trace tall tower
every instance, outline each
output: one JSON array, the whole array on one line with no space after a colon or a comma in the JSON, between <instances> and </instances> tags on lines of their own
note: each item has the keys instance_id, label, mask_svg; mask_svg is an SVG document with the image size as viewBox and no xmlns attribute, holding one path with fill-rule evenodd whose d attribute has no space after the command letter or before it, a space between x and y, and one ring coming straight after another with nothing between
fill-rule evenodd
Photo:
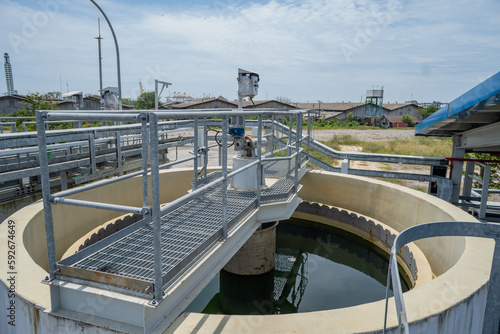
<instances>
[{"instance_id":1,"label":"tall tower","mask_svg":"<svg viewBox=\"0 0 500 334\"><path fill-rule=\"evenodd\" d=\"M8 53L4 53L5 62L4 66L5 70L5 74L7 87L7 91L8 95L11 95L15 93L13 81L12 70Z\"/></svg>"},{"instance_id":2,"label":"tall tower","mask_svg":"<svg viewBox=\"0 0 500 334\"><path fill-rule=\"evenodd\" d=\"M368 118L370 120L370 124L375 124L379 122L382 115L383 103L383 94L384 90L382 85L382 89L377 89L367 90L366 96L365 109L365 118Z\"/></svg>"}]
</instances>

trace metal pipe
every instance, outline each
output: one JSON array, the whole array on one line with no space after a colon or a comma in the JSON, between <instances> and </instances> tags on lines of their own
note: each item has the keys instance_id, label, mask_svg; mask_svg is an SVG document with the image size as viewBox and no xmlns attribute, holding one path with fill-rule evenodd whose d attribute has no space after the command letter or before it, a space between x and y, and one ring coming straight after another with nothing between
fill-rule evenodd
<instances>
[{"instance_id":1,"label":"metal pipe","mask_svg":"<svg viewBox=\"0 0 500 334\"><path fill-rule=\"evenodd\" d=\"M306 153L308 158L309 158L310 142L311 134L310 117L310 110L308 110L307 115L308 115L307 124L307 151Z\"/></svg>"},{"instance_id":2,"label":"metal pipe","mask_svg":"<svg viewBox=\"0 0 500 334\"><path fill-rule=\"evenodd\" d=\"M219 177L221 178L216 179L209 184L208 184L197 189L188 194L169 203L161 207L161 213L164 214L176 209L190 201L205 191L224 181L224 177Z\"/></svg>"},{"instance_id":3,"label":"metal pipe","mask_svg":"<svg viewBox=\"0 0 500 334\"><path fill-rule=\"evenodd\" d=\"M143 170L135 172L129 174L114 178L100 181L86 185L56 193L54 196L61 197L65 197L79 193L111 184L138 176L143 174Z\"/></svg>"},{"instance_id":4,"label":"metal pipe","mask_svg":"<svg viewBox=\"0 0 500 334\"><path fill-rule=\"evenodd\" d=\"M161 213L163 214L175 209L185 204L203 192L210 189L219 184L224 182L237 174L242 172L256 165L259 161L254 161L254 162L228 174L227 173L227 164L226 167L226 177L224 177L224 168L223 171L223 176L214 180L208 184L198 188L190 193L169 203L165 205L161 208Z\"/></svg>"},{"instance_id":5,"label":"metal pipe","mask_svg":"<svg viewBox=\"0 0 500 334\"><path fill-rule=\"evenodd\" d=\"M396 257L400 248L407 244L421 239L433 237L454 236L470 237L491 238L495 239L495 251L493 255L493 261L490 276L490 280L484 318L483 333L498 333L499 319L500 297L499 293L500 283L500 248L498 244L500 237L500 224L496 223L490 223L486 224L473 222L452 221L450 222L444 222L426 223L410 227L399 233L394 240L391 250L391 262L389 262L389 268L391 268L391 278L398 319L399 330L405 333L409 330L406 316L406 312ZM387 319L387 311L384 318Z\"/></svg>"},{"instance_id":6,"label":"metal pipe","mask_svg":"<svg viewBox=\"0 0 500 334\"><path fill-rule=\"evenodd\" d=\"M97 172L96 156L95 151L95 144L94 135L93 133L89 133L89 157L91 169L91 174L96 174Z\"/></svg>"},{"instance_id":7,"label":"metal pipe","mask_svg":"<svg viewBox=\"0 0 500 334\"><path fill-rule=\"evenodd\" d=\"M36 111L37 127L37 132L39 152L39 157L41 173L42 189L44 212L44 220L46 239L47 244L49 277L51 281L56 278L56 255L54 231L53 223L52 206L50 200L51 196L50 191L50 184L48 163L47 150L45 127L44 124L43 113Z\"/></svg>"},{"instance_id":8,"label":"metal pipe","mask_svg":"<svg viewBox=\"0 0 500 334\"><path fill-rule=\"evenodd\" d=\"M275 128L274 124L275 120L275 115L272 115L272 121L271 125L272 129L271 141L272 155L274 155L274 151L275 143L274 145L275 137Z\"/></svg>"},{"instance_id":9,"label":"metal pipe","mask_svg":"<svg viewBox=\"0 0 500 334\"><path fill-rule=\"evenodd\" d=\"M209 147L214 147L212 146L208 146L207 126L207 118L204 118L203 125L203 136L205 149L204 152L204 159L203 163L204 167L204 172L203 176L206 177L207 175L207 170L208 162L209 156L208 158ZM216 146L219 144L213 144Z\"/></svg>"},{"instance_id":10,"label":"metal pipe","mask_svg":"<svg viewBox=\"0 0 500 334\"><path fill-rule=\"evenodd\" d=\"M257 150L258 154L257 175L257 205L258 209L260 206L261 198L261 194L262 172L262 115L258 115L258 141Z\"/></svg>"},{"instance_id":11,"label":"metal pipe","mask_svg":"<svg viewBox=\"0 0 500 334\"><path fill-rule=\"evenodd\" d=\"M158 117L161 119L168 119L191 118L195 117L204 118L222 117L227 116L229 117L234 116L249 116L260 115L264 116L281 115L294 115L300 113L305 113L305 110L283 111L268 111L263 109L248 111L239 111L236 109L224 111L221 109L217 109L217 111L195 111L195 110L187 112L170 112L162 111L158 112Z\"/></svg>"},{"instance_id":12,"label":"metal pipe","mask_svg":"<svg viewBox=\"0 0 500 334\"><path fill-rule=\"evenodd\" d=\"M159 101L158 92L158 81L159 80L155 79L155 109L157 112L158 108L158 99Z\"/></svg>"},{"instance_id":13,"label":"metal pipe","mask_svg":"<svg viewBox=\"0 0 500 334\"><path fill-rule=\"evenodd\" d=\"M102 203L80 200L70 199L62 197L53 197L51 201L55 204L62 204L82 207L99 209L115 211L121 212L141 214L143 210L143 208L128 206L118 205L114 204Z\"/></svg>"},{"instance_id":14,"label":"metal pipe","mask_svg":"<svg viewBox=\"0 0 500 334\"><path fill-rule=\"evenodd\" d=\"M154 257L154 295L157 303L161 301L163 297L162 290L163 286L162 271L161 237L161 219L160 196L159 162L158 151L158 119L155 113L151 113L149 117L150 127L150 154L151 174L152 196L152 215L153 235Z\"/></svg>"},{"instance_id":15,"label":"metal pipe","mask_svg":"<svg viewBox=\"0 0 500 334\"><path fill-rule=\"evenodd\" d=\"M190 157L183 159L168 163L160 165L159 168L162 169L168 168L175 165L190 161L197 158L196 156L192 156L194 157Z\"/></svg>"},{"instance_id":16,"label":"metal pipe","mask_svg":"<svg viewBox=\"0 0 500 334\"><path fill-rule=\"evenodd\" d=\"M227 223L228 218L227 213L227 188L228 184L227 182L228 178L227 169L227 142L228 120L227 116L223 116L222 131L223 134L222 139L222 176L223 180L222 185L222 230L223 238L227 240L228 234L228 228Z\"/></svg>"},{"instance_id":17,"label":"metal pipe","mask_svg":"<svg viewBox=\"0 0 500 334\"><path fill-rule=\"evenodd\" d=\"M137 121L139 114L121 113L111 113L107 110L104 114L102 111L99 113L88 113L84 112L76 113L69 112L59 113L51 112L47 114L47 118L50 119L62 120L66 119L90 121ZM118 125L113 127L119 127Z\"/></svg>"},{"instance_id":18,"label":"metal pipe","mask_svg":"<svg viewBox=\"0 0 500 334\"><path fill-rule=\"evenodd\" d=\"M149 158L148 149L149 149L148 132L147 119L144 115L144 119L142 121L142 145L141 149L142 161L142 171L139 172L142 173L142 179L143 201L143 207L147 206L148 204L148 162Z\"/></svg>"},{"instance_id":19,"label":"metal pipe","mask_svg":"<svg viewBox=\"0 0 500 334\"><path fill-rule=\"evenodd\" d=\"M300 146L300 137L301 131L299 121L299 116L301 115L296 115L297 119L296 123L297 128L296 133L296 143L295 141L296 147L296 152L297 154L295 158L295 163L294 182L295 192L297 191L298 187L299 180L298 176L299 166L299 157L300 159L299 151L301 147Z\"/></svg>"},{"instance_id":20,"label":"metal pipe","mask_svg":"<svg viewBox=\"0 0 500 334\"><path fill-rule=\"evenodd\" d=\"M284 157L280 157L264 158L261 160L266 161L270 161L287 160L291 160L295 157L296 157L298 153L296 152L290 156ZM303 151L302 147L299 151L299 153L302 152L304 152ZM275 151L278 152L279 152L279 150ZM254 164L252 163L253 164L248 164L250 165Z\"/></svg>"},{"instance_id":21,"label":"metal pipe","mask_svg":"<svg viewBox=\"0 0 500 334\"><path fill-rule=\"evenodd\" d=\"M194 118L194 124L193 128L194 132L194 145L193 149L195 154L196 159L194 159L194 166L193 171L194 169L193 181L192 186L192 190L196 190L197 189L198 177L198 117Z\"/></svg>"},{"instance_id":22,"label":"metal pipe","mask_svg":"<svg viewBox=\"0 0 500 334\"><path fill-rule=\"evenodd\" d=\"M122 94L121 83L120 62L119 49L117 39L113 28L108 18L104 12L101 8L94 0L90 0L99 10L102 14L107 22L111 30L115 45L117 62L117 75L119 95L119 110L122 110Z\"/></svg>"}]
</instances>

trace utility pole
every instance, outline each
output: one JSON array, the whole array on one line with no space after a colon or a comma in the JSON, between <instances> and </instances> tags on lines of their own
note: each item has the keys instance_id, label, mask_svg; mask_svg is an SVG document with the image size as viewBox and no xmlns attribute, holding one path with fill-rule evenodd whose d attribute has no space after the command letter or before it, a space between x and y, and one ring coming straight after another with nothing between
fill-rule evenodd
<instances>
[{"instance_id":1,"label":"utility pole","mask_svg":"<svg viewBox=\"0 0 500 334\"><path fill-rule=\"evenodd\" d=\"M122 110L122 94L121 79L120 64L120 60L118 42L113 28L110 21L105 13L101 8L94 0L90 0L99 10L104 17L108 24L112 34L114 40L116 52L117 64L117 74L119 102L119 110Z\"/></svg>"},{"instance_id":2,"label":"utility pole","mask_svg":"<svg viewBox=\"0 0 500 334\"><path fill-rule=\"evenodd\" d=\"M100 83L99 94L101 97L102 93L102 87L103 89L102 82L102 65L101 46L101 42L102 38L100 34L100 20L98 17L98 37L94 38L98 40L98 48L99 66L99 83Z\"/></svg>"}]
</instances>

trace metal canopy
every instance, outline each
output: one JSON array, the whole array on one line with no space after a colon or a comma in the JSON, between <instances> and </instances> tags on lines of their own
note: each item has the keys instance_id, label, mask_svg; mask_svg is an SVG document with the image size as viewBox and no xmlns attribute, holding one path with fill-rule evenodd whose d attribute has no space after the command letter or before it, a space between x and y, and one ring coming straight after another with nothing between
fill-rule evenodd
<instances>
[{"instance_id":1,"label":"metal canopy","mask_svg":"<svg viewBox=\"0 0 500 334\"><path fill-rule=\"evenodd\" d=\"M479 84L454 100L446 106L442 108L416 126L415 135L420 136L439 136L450 137L456 134L475 129L500 121L500 71L490 78Z\"/></svg>"}]
</instances>

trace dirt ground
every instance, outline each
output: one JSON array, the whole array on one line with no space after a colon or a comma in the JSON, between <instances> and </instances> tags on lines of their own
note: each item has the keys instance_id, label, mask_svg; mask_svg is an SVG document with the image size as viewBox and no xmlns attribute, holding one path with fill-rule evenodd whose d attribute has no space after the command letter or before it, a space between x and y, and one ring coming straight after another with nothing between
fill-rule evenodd
<instances>
[{"instance_id":1,"label":"dirt ground","mask_svg":"<svg viewBox=\"0 0 500 334\"><path fill-rule=\"evenodd\" d=\"M357 138L362 141L378 141L403 140L410 140L416 138L413 130L387 129L360 130L348 129L341 129L325 130L314 130L311 135L314 139L319 140L326 141L332 139L336 135L345 135L349 134Z\"/></svg>"},{"instance_id":2,"label":"dirt ground","mask_svg":"<svg viewBox=\"0 0 500 334\"><path fill-rule=\"evenodd\" d=\"M415 138L413 130L384 129L363 130L341 129L336 129L334 130L314 130L312 136L317 140L327 141L337 135L349 134L363 141L377 141L402 140L411 140ZM429 174L430 170L429 167L397 164L392 164L362 161L352 161L350 167L356 169L362 169L401 172L412 173ZM194 148L191 144L177 149L170 149L168 155L169 161L174 161L183 159L193 155L188 152ZM399 180L390 180L388 181L425 191L428 183L422 182ZM209 152L209 165L214 166L218 164L218 148L212 148ZM360 146L341 146L342 151L357 152L363 151ZM192 133L180 131L170 136L172 137L181 136L190 136ZM188 167L192 167L194 162L190 161L176 166L173 168ZM231 147L228 151L229 155L237 154ZM333 165L336 167L340 167L342 161L336 161Z\"/></svg>"}]
</instances>

